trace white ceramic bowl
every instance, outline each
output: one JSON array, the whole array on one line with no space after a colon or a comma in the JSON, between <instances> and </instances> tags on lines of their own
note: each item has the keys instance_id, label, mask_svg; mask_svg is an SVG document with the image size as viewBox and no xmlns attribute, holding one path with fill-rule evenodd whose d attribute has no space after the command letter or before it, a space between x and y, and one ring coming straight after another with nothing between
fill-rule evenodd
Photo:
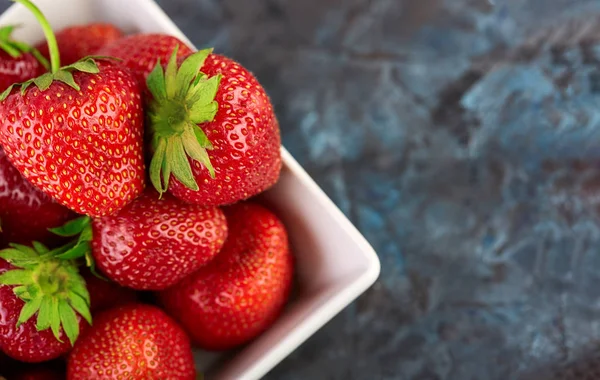
<instances>
[{"instance_id":1,"label":"white ceramic bowl","mask_svg":"<svg viewBox=\"0 0 600 380\"><path fill-rule=\"evenodd\" d=\"M286 150L282 148L284 163L281 179L276 186L264 194L264 198L283 220L288 229L297 261L298 292L284 313L270 329L243 349L231 354L213 354L197 351L197 369L205 371L209 379L259 379L374 283L380 273L380 264L376 253L364 238ZM55 30L71 25L100 21L112 22L127 32L159 32L174 35L193 46L155 2L149 0L32 0L43 11ZM14 37L31 43L43 39L42 31L31 14L22 6L17 4L8 9L0 18L0 25L21 24Z\"/></svg>"}]
</instances>

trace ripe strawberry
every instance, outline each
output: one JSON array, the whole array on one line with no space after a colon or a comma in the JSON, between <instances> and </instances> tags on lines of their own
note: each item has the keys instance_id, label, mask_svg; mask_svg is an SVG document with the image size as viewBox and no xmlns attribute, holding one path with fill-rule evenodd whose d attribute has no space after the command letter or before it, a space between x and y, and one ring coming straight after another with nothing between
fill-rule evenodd
<instances>
[{"instance_id":1,"label":"ripe strawberry","mask_svg":"<svg viewBox=\"0 0 600 380\"><path fill-rule=\"evenodd\" d=\"M95 319L95 323L88 333L77 342L68 359L67 370L67 379L160 379L179 380L195 378L194 363L189 340L182 329L160 309L151 305L132 304L103 312Z\"/></svg>"},{"instance_id":2,"label":"ripe strawberry","mask_svg":"<svg viewBox=\"0 0 600 380\"><path fill-rule=\"evenodd\" d=\"M61 62L65 65L71 64L87 56L93 55L99 49L123 36L123 32L113 25L108 23L91 23L93 24L77 25L68 27L56 32L56 38L60 54ZM46 58L50 59L47 43L44 41L37 44L36 47Z\"/></svg>"},{"instance_id":3,"label":"ripe strawberry","mask_svg":"<svg viewBox=\"0 0 600 380\"><path fill-rule=\"evenodd\" d=\"M126 66L133 74L140 84L142 88L146 88L146 78L153 69L158 61L167 62L173 51L177 46L178 50L178 57L185 57L193 52L184 42L173 36L162 34L152 33L154 34L136 34L125 37L103 47L96 54L104 56L109 56L123 59L122 64Z\"/></svg>"},{"instance_id":4,"label":"ripe strawberry","mask_svg":"<svg viewBox=\"0 0 600 380\"><path fill-rule=\"evenodd\" d=\"M90 309L93 314L107 309L137 301L137 297L136 292L131 289L125 288L120 286L114 282L99 278L87 270L83 275L90 298Z\"/></svg>"},{"instance_id":5,"label":"ripe strawberry","mask_svg":"<svg viewBox=\"0 0 600 380\"><path fill-rule=\"evenodd\" d=\"M249 203L240 203L225 209L229 230L229 236L220 254L210 263L174 286L159 293L159 300L165 307L183 326L196 344L206 349L219 350L234 348L251 340L267 329L279 315L287 300L291 288L293 273L293 258L289 248L287 234L283 225L274 214L261 206Z\"/></svg>"},{"instance_id":6,"label":"ripe strawberry","mask_svg":"<svg viewBox=\"0 0 600 380\"><path fill-rule=\"evenodd\" d=\"M150 178L155 188L162 194L168 189L175 196L188 202L206 205L225 205L249 198L266 190L278 180L282 164L280 149L280 131L271 103L265 91L253 75L239 64L228 58L211 53L211 49L200 51L187 57L178 68L176 63L177 49L173 53L165 71L158 64L146 80L153 97L149 105L148 125L154 153L150 167Z\"/></svg>"},{"instance_id":7,"label":"ripe strawberry","mask_svg":"<svg viewBox=\"0 0 600 380\"><path fill-rule=\"evenodd\" d=\"M34 240L41 241L51 244L59 243L56 236L49 232L48 228L60 226L76 215L68 209L55 202L48 196L36 188L23 178L16 168L11 165L2 149L0 149L0 218L1 224L0 247L5 247L10 242L26 244Z\"/></svg>"},{"instance_id":8,"label":"ripe strawberry","mask_svg":"<svg viewBox=\"0 0 600 380\"><path fill-rule=\"evenodd\" d=\"M60 68L56 44L51 43L52 71L22 85L21 91L15 91L11 85L0 97L0 141L10 161L26 179L65 206L79 213L98 217L118 211L140 194L144 187L145 171L142 151L143 139L143 114L139 89L130 73L116 64L106 61L95 61L91 58ZM29 0L16 0L32 9L48 34L48 41L53 41L48 23Z\"/></svg>"},{"instance_id":9,"label":"ripe strawberry","mask_svg":"<svg viewBox=\"0 0 600 380\"><path fill-rule=\"evenodd\" d=\"M48 63L44 57L37 50L22 42L12 40L10 36L15 28L12 26L0 27L0 91L3 91L12 84L25 81L43 74L47 70Z\"/></svg>"},{"instance_id":10,"label":"ripe strawberry","mask_svg":"<svg viewBox=\"0 0 600 380\"><path fill-rule=\"evenodd\" d=\"M42 244L34 242L32 247L14 245L10 248L0 251L0 322L0 350L16 360L33 363L55 359L69 351L79 335L80 330L85 327L84 319L91 323L91 316L89 310L89 297L83 278L78 274L76 263L57 257L65 250L61 248L50 251Z\"/></svg>"},{"instance_id":11,"label":"ripe strawberry","mask_svg":"<svg viewBox=\"0 0 600 380\"><path fill-rule=\"evenodd\" d=\"M227 231L225 216L219 208L187 204L167 194L161 200L153 189L148 189L132 203L116 214L92 220L86 216L67 223L63 228L53 229L55 233L64 236L74 236L79 235L73 256L80 256L88 252L90 248L78 248L91 244L94 261L106 276L120 285L139 290L160 290L172 285L210 261L220 250L225 242Z\"/></svg>"}]
</instances>

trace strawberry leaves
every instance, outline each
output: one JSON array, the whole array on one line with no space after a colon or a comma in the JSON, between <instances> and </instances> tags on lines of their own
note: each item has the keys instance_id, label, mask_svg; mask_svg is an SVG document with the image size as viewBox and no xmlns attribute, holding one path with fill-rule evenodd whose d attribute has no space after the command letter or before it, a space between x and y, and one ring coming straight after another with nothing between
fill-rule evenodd
<instances>
[{"instance_id":1,"label":"strawberry leaves","mask_svg":"<svg viewBox=\"0 0 600 380\"><path fill-rule=\"evenodd\" d=\"M207 57L212 53L212 49L201 50L187 57L178 68L177 63L177 46L171 56L165 70L159 61L147 78L147 85L153 97L149 107L149 123L154 151L150 166L150 179L156 190L161 194L167 190L171 174L187 187L193 190L199 189L191 169L189 158L199 162L208 170L211 178L216 176L207 151L214 148L204 132L197 124L213 121L219 106L215 98L222 75L217 75L209 78L200 70Z\"/></svg>"},{"instance_id":2,"label":"strawberry leaves","mask_svg":"<svg viewBox=\"0 0 600 380\"><path fill-rule=\"evenodd\" d=\"M21 94L24 94L28 87L33 83L40 91L44 91L48 89L54 81L59 81L64 83L78 91L80 90L80 86L75 81L72 73L75 71L79 71L92 74L98 73L100 71L95 60L99 57L86 57L81 60L69 65L62 67L55 72L51 72L45 73L40 76L21 83L11 85L4 91L0 95L0 101L2 101L11 93L13 88L20 87L21 91Z\"/></svg>"},{"instance_id":3,"label":"strawberry leaves","mask_svg":"<svg viewBox=\"0 0 600 380\"><path fill-rule=\"evenodd\" d=\"M92 317L90 311L90 297L83 278L79 273L75 262L59 257L65 254L65 247L50 250L40 242L33 242L31 247L12 243L9 248L0 251L0 257L18 269L9 270L0 275L0 285L14 286L13 291L16 296L24 302L17 323L17 327L31 319L37 314L36 329L40 331L51 328L56 340L61 341L61 327L72 345L76 342L79 332L79 325L76 313L80 314L88 323L92 324Z\"/></svg>"},{"instance_id":4,"label":"strawberry leaves","mask_svg":"<svg viewBox=\"0 0 600 380\"><path fill-rule=\"evenodd\" d=\"M31 46L25 43L20 41L16 41L11 38L12 33L16 27L9 24L9 26L0 27L0 49L9 54L12 58L16 58L20 57L23 53L29 53L33 55L40 63L43 66L47 69L49 69L49 64L47 60L38 50Z\"/></svg>"}]
</instances>

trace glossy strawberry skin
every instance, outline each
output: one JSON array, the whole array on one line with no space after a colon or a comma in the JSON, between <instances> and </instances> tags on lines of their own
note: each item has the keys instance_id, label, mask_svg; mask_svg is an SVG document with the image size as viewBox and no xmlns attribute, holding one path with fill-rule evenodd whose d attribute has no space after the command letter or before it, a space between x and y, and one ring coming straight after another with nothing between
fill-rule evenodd
<instances>
[{"instance_id":1,"label":"glossy strawberry skin","mask_svg":"<svg viewBox=\"0 0 600 380\"><path fill-rule=\"evenodd\" d=\"M167 63L175 47L178 47L178 57L185 57L193 52L184 42L173 36L162 34L134 34L120 39L101 48L97 53L99 55L115 57L123 60L121 63L131 71L138 81L142 88L146 88L146 78L155 66L157 62Z\"/></svg>"},{"instance_id":2,"label":"glossy strawberry skin","mask_svg":"<svg viewBox=\"0 0 600 380\"><path fill-rule=\"evenodd\" d=\"M36 318L32 318L16 329L16 323L24 303L15 296L11 286L0 285L0 326L0 350L12 358L23 362L34 363L48 361L59 357L68 352L72 348L65 334L61 328L61 343L53 335L51 329L49 329L38 332L35 326ZM14 267L4 260L0 258L0 275L6 271L15 269ZM80 331L84 331L89 325L77 314Z\"/></svg>"},{"instance_id":3,"label":"glossy strawberry skin","mask_svg":"<svg viewBox=\"0 0 600 380\"><path fill-rule=\"evenodd\" d=\"M109 216L93 221L93 255L99 268L107 277L124 286L140 290L160 290L172 285L207 263L219 252L225 241L227 234L227 228L225 216L219 208L186 204L167 194L161 199L153 189L149 188L141 196L116 215Z\"/></svg>"},{"instance_id":4,"label":"glossy strawberry skin","mask_svg":"<svg viewBox=\"0 0 600 380\"><path fill-rule=\"evenodd\" d=\"M55 34L60 53L60 57L62 65L68 65L86 56L94 55L96 51L104 46L113 42L123 36L123 32L113 25L106 23L94 23L83 25L77 25L65 28L59 31ZM44 41L37 44L36 47L48 60L49 56L47 43Z\"/></svg>"},{"instance_id":5,"label":"glossy strawberry skin","mask_svg":"<svg viewBox=\"0 0 600 380\"><path fill-rule=\"evenodd\" d=\"M143 379L159 379L182 380L195 378L194 364L189 340L182 329L160 309L151 305L132 304L103 312L95 320L94 325L87 334L78 340L68 360L67 371L67 380L88 380L112 378Z\"/></svg>"},{"instance_id":6,"label":"glossy strawberry skin","mask_svg":"<svg viewBox=\"0 0 600 380\"><path fill-rule=\"evenodd\" d=\"M231 59L211 53L200 70L209 76L221 74L222 78L215 98L218 103L218 110L212 122L199 124L214 147L208 154L216 174L216 179L211 178L207 169L199 161L190 160L194 177L199 187L198 191L189 189L175 178L171 178L169 190L173 195L187 202L206 205L225 205L249 198L266 190L276 183L279 177L282 165L280 146L281 142L279 126L270 101L264 89L250 72Z\"/></svg>"},{"instance_id":7,"label":"glossy strawberry skin","mask_svg":"<svg viewBox=\"0 0 600 380\"><path fill-rule=\"evenodd\" d=\"M77 215L58 203L25 180L14 166L10 163L3 150L0 148L0 218L2 229L0 236L0 247L4 247L11 243L28 244L35 240L51 245L59 244L60 240L57 236L49 232L47 228L58 227Z\"/></svg>"},{"instance_id":8,"label":"glossy strawberry skin","mask_svg":"<svg viewBox=\"0 0 600 380\"><path fill-rule=\"evenodd\" d=\"M21 56L14 58L4 51L0 50L0 92L3 91L11 85L15 83L20 83L40 75L45 72L45 69L33 55L28 53L21 54Z\"/></svg>"},{"instance_id":9,"label":"glossy strawberry skin","mask_svg":"<svg viewBox=\"0 0 600 380\"><path fill-rule=\"evenodd\" d=\"M267 329L277 318L288 299L292 283L294 263L288 244L288 237L283 225L276 216L262 206L249 203L239 203L224 209L229 227L229 236L222 250L213 261L176 285L159 293L160 302L165 308L186 330L194 343L205 349L214 350L222 350L234 348L251 340Z\"/></svg>"},{"instance_id":10,"label":"glossy strawberry skin","mask_svg":"<svg viewBox=\"0 0 600 380\"><path fill-rule=\"evenodd\" d=\"M131 289L125 288L120 286L114 282L99 278L88 271L83 274L85 280L87 289L90 295L90 311L94 314L101 311L115 307L120 306L137 301L137 297L136 292Z\"/></svg>"},{"instance_id":11,"label":"glossy strawberry skin","mask_svg":"<svg viewBox=\"0 0 600 380\"><path fill-rule=\"evenodd\" d=\"M20 90L14 89L8 97L0 103L0 141L10 161L26 179L65 206L78 213L98 217L116 212L140 194L145 186L145 166L142 153L143 135L143 114L139 87L128 72L112 62L99 61L100 74L74 73L75 82L82 88L80 92L63 83L55 81L43 92L33 85L27 88L25 95L21 95Z\"/></svg>"}]
</instances>

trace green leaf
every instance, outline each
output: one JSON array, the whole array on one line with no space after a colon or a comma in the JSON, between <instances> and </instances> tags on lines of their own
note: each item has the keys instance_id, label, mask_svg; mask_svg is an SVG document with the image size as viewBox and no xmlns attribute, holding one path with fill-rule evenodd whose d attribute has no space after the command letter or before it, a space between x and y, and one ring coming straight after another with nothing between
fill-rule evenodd
<instances>
[{"instance_id":1,"label":"green leaf","mask_svg":"<svg viewBox=\"0 0 600 380\"><path fill-rule=\"evenodd\" d=\"M78 91L80 90L80 86L76 83L73 76L71 72L63 69L60 70L53 74L53 80L54 80L62 82ZM40 87L40 90L45 90Z\"/></svg>"},{"instance_id":2,"label":"green leaf","mask_svg":"<svg viewBox=\"0 0 600 380\"><path fill-rule=\"evenodd\" d=\"M171 161L165 158L163 161L163 184L165 189L168 189L169 186L170 178L172 171ZM168 142L167 145L168 147Z\"/></svg>"},{"instance_id":3,"label":"green leaf","mask_svg":"<svg viewBox=\"0 0 600 380\"><path fill-rule=\"evenodd\" d=\"M222 76L220 73L207 79L204 79L198 82L191 88L186 97L186 103L189 107L193 107L196 103L203 104L208 104L214 100L219 87Z\"/></svg>"},{"instance_id":4,"label":"green leaf","mask_svg":"<svg viewBox=\"0 0 600 380\"><path fill-rule=\"evenodd\" d=\"M29 320L39 309L42 301L42 297L34 297L33 299L25 303L22 309L18 318L17 325L17 329L21 325Z\"/></svg>"},{"instance_id":5,"label":"green leaf","mask_svg":"<svg viewBox=\"0 0 600 380\"><path fill-rule=\"evenodd\" d=\"M24 261L28 262L32 262L39 261L39 256L37 253L28 251L22 251L18 249L12 248L6 248L0 252L0 258L5 260L18 267L20 267L19 263Z\"/></svg>"},{"instance_id":6,"label":"green leaf","mask_svg":"<svg viewBox=\"0 0 600 380\"><path fill-rule=\"evenodd\" d=\"M199 126L195 125L193 125L193 130L197 140L201 147L202 147L209 150L213 149L213 146L208 138L204 132Z\"/></svg>"},{"instance_id":7,"label":"green leaf","mask_svg":"<svg viewBox=\"0 0 600 380\"><path fill-rule=\"evenodd\" d=\"M165 75L165 86L166 90L167 98L173 99L176 93L177 87L177 83L176 79L177 73L177 56L179 45L176 45L170 58L166 68Z\"/></svg>"},{"instance_id":8,"label":"green leaf","mask_svg":"<svg viewBox=\"0 0 600 380\"><path fill-rule=\"evenodd\" d=\"M45 295L42 299L38 314L37 319L36 327L37 331L42 331L50 328L51 323L52 311L52 298Z\"/></svg>"},{"instance_id":9,"label":"green leaf","mask_svg":"<svg viewBox=\"0 0 600 380\"><path fill-rule=\"evenodd\" d=\"M172 165L172 174L183 184L190 189L196 191L199 189L192 172L190 164L184 149L183 143L181 138L170 138L168 144L166 154L166 161L170 161Z\"/></svg>"},{"instance_id":10,"label":"green leaf","mask_svg":"<svg viewBox=\"0 0 600 380\"><path fill-rule=\"evenodd\" d=\"M50 73L45 73L40 76L33 79L34 84L42 91L44 91L49 88L53 81L54 74Z\"/></svg>"},{"instance_id":11,"label":"green leaf","mask_svg":"<svg viewBox=\"0 0 600 380\"><path fill-rule=\"evenodd\" d=\"M91 246L89 241L78 241L76 245L71 249L61 254L54 256L57 258L64 260L71 260L80 258L85 256L86 252L91 251Z\"/></svg>"},{"instance_id":12,"label":"green leaf","mask_svg":"<svg viewBox=\"0 0 600 380\"><path fill-rule=\"evenodd\" d=\"M79 334L79 326L76 315L73 309L66 300L58 300L58 309L60 316L60 320L63 328L71 344L73 346L76 340Z\"/></svg>"},{"instance_id":13,"label":"green leaf","mask_svg":"<svg viewBox=\"0 0 600 380\"><path fill-rule=\"evenodd\" d=\"M11 92L15 85L16 84L12 84L4 90L0 95L0 101L2 101L6 99Z\"/></svg>"},{"instance_id":14,"label":"green leaf","mask_svg":"<svg viewBox=\"0 0 600 380\"><path fill-rule=\"evenodd\" d=\"M213 178L215 177L215 173L209 157L206 151L200 144L195 134L190 129L186 129L182 137L183 142L186 154L193 159L201 163L208 169L211 176Z\"/></svg>"},{"instance_id":15,"label":"green leaf","mask_svg":"<svg viewBox=\"0 0 600 380\"><path fill-rule=\"evenodd\" d=\"M32 247L20 244L14 243L9 243L9 246L12 248L16 249L25 253L29 255L35 255L37 258L38 254Z\"/></svg>"},{"instance_id":16,"label":"green leaf","mask_svg":"<svg viewBox=\"0 0 600 380\"><path fill-rule=\"evenodd\" d=\"M163 69L161 63L159 59L151 73L150 73L146 79L146 83L148 88L152 94L155 99L160 100L166 99L166 87Z\"/></svg>"},{"instance_id":17,"label":"green leaf","mask_svg":"<svg viewBox=\"0 0 600 380\"><path fill-rule=\"evenodd\" d=\"M12 25L8 25L0 28L0 41L7 41L10 39L11 35L15 28L16 27Z\"/></svg>"},{"instance_id":18,"label":"green leaf","mask_svg":"<svg viewBox=\"0 0 600 380\"><path fill-rule=\"evenodd\" d=\"M190 120L196 124L212 121L214 118L218 109L218 103L215 101L207 104L203 104L197 103L190 109Z\"/></svg>"},{"instance_id":19,"label":"green leaf","mask_svg":"<svg viewBox=\"0 0 600 380\"><path fill-rule=\"evenodd\" d=\"M92 241L93 237L93 230L91 224L89 224L85 226L79 237L79 241L82 242L88 242Z\"/></svg>"},{"instance_id":20,"label":"green leaf","mask_svg":"<svg viewBox=\"0 0 600 380\"><path fill-rule=\"evenodd\" d=\"M69 294L69 301L72 308L76 311L91 325L92 323L92 317L90 311L90 305L82 297L75 293Z\"/></svg>"},{"instance_id":21,"label":"green leaf","mask_svg":"<svg viewBox=\"0 0 600 380\"><path fill-rule=\"evenodd\" d=\"M51 315L50 319L51 329L55 338L62 343L62 340L60 339L61 333L60 329L61 321L59 310L59 303L57 299L53 297L51 304Z\"/></svg>"},{"instance_id":22,"label":"green leaf","mask_svg":"<svg viewBox=\"0 0 600 380\"><path fill-rule=\"evenodd\" d=\"M25 285L33 283L32 275L33 277L33 272L29 270L15 269L17 270L11 270L7 271L0 275L0 284L5 285Z\"/></svg>"},{"instance_id":23,"label":"green leaf","mask_svg":"<svg viewBox=\"0 0 600 380\"><path fill-rule=\"evenodd\" d=\"M69 237L73 236L78 235L83 231L86 226L90 225L91 221L90 217L86 216L83 216L72 220L64 224L63 226L55 228L50 228L49 231L57 235L65 237Z\"/></svg>"},{"instance_id":24,"label":"green leaf","mask_svg":"<svg viewBox=\"0 0 600 380\"><path fill-rule=\"evenodd\" d=\"M44 254L49 252L49 249L43 244L39 242L33 240L32 245L36 252L40 254Z\"/></svg>"},{"instance_id":25,"label":"green leaf","mask_svg":"<svg viewBox=\"0 0 600 380\"><path fill-rule=\"evenodd\" d=\"M74 69L82 72L94 74L99 72L100 71L96 63L93 59L89 58L85 58L72 64L66 67L66 68L70 69Z\"/></svg>"},{"instance_id":26,"label":"green leaf","mask_svg":"<svg viewBox=\"0 0 600 380\"><path fill-rule=\"evenodd\" d=\"M13 293L19 298L24 301L27 301L33 299L31 293L36 293L34 292L30 292L30 289L35 287L37 285L33 284L28 285L18 286L17 286L13 288Z\"/></svg>"},{"instance_id":27,"label":"green leaf","mask_svg":"<svg viewBox=\"0 0 600 380\"><path fill-rule=\"evenodd\" d=\"M161 171L166 154L166 141L164 138L160 138L158 144L158 145L154 154L151 161L149 171L150 179L154 187L158 192L162 194L166 191L166 187L163 187L163 184L161 180Z\"/></svg>"},{"instance_id":28,"label":"green leaf","mask_svg":"<svg viewBox=\"0 0 600 380\"><path fill-rule=\"evenodd\" d=\"M83 299L84 299L88 306L91 304L90 301L90 296L85 284L85 281L80 276L80 280L73 281L71 285L71 292L76 294Z\"/></svg>"},{"instance_id":29,"label":"green leaf","mask_svg":"<svg viewBox=\"0 0 600 380\"><path fill-rule=\"evenodd\" d=\"M86 253L85 257L86 265L89 269L92 274L96 277L103 280L108 281L107 279L99 274L96 269L96 264L91 251L90 251Z\"/></svg>"},{"instance_id":30,"label":"green leaf","mask_svg":"<svg viewBox=\"0 0 600 380\"><path fill-rule=\"evenodd\" d=\"M10 42L6 41L0 41L0 48L8 54L13 58L18 58L22 54L19 50L19 49L13 46Z\"/></svg>"},{"instance_id":31,"label":"green leaf","mask_svg":"<svg viewBox=\"0 0 600 380\"><path fill-rule=\"evenodd\" d=\"M188 92L193 80L197 77L204 62L208 56L212 53L213 49L205 49L196 52L190 55L183 61L178 70L176 77L177 94L174 96L184 99Z\"/></svg>"}]
</instances>

